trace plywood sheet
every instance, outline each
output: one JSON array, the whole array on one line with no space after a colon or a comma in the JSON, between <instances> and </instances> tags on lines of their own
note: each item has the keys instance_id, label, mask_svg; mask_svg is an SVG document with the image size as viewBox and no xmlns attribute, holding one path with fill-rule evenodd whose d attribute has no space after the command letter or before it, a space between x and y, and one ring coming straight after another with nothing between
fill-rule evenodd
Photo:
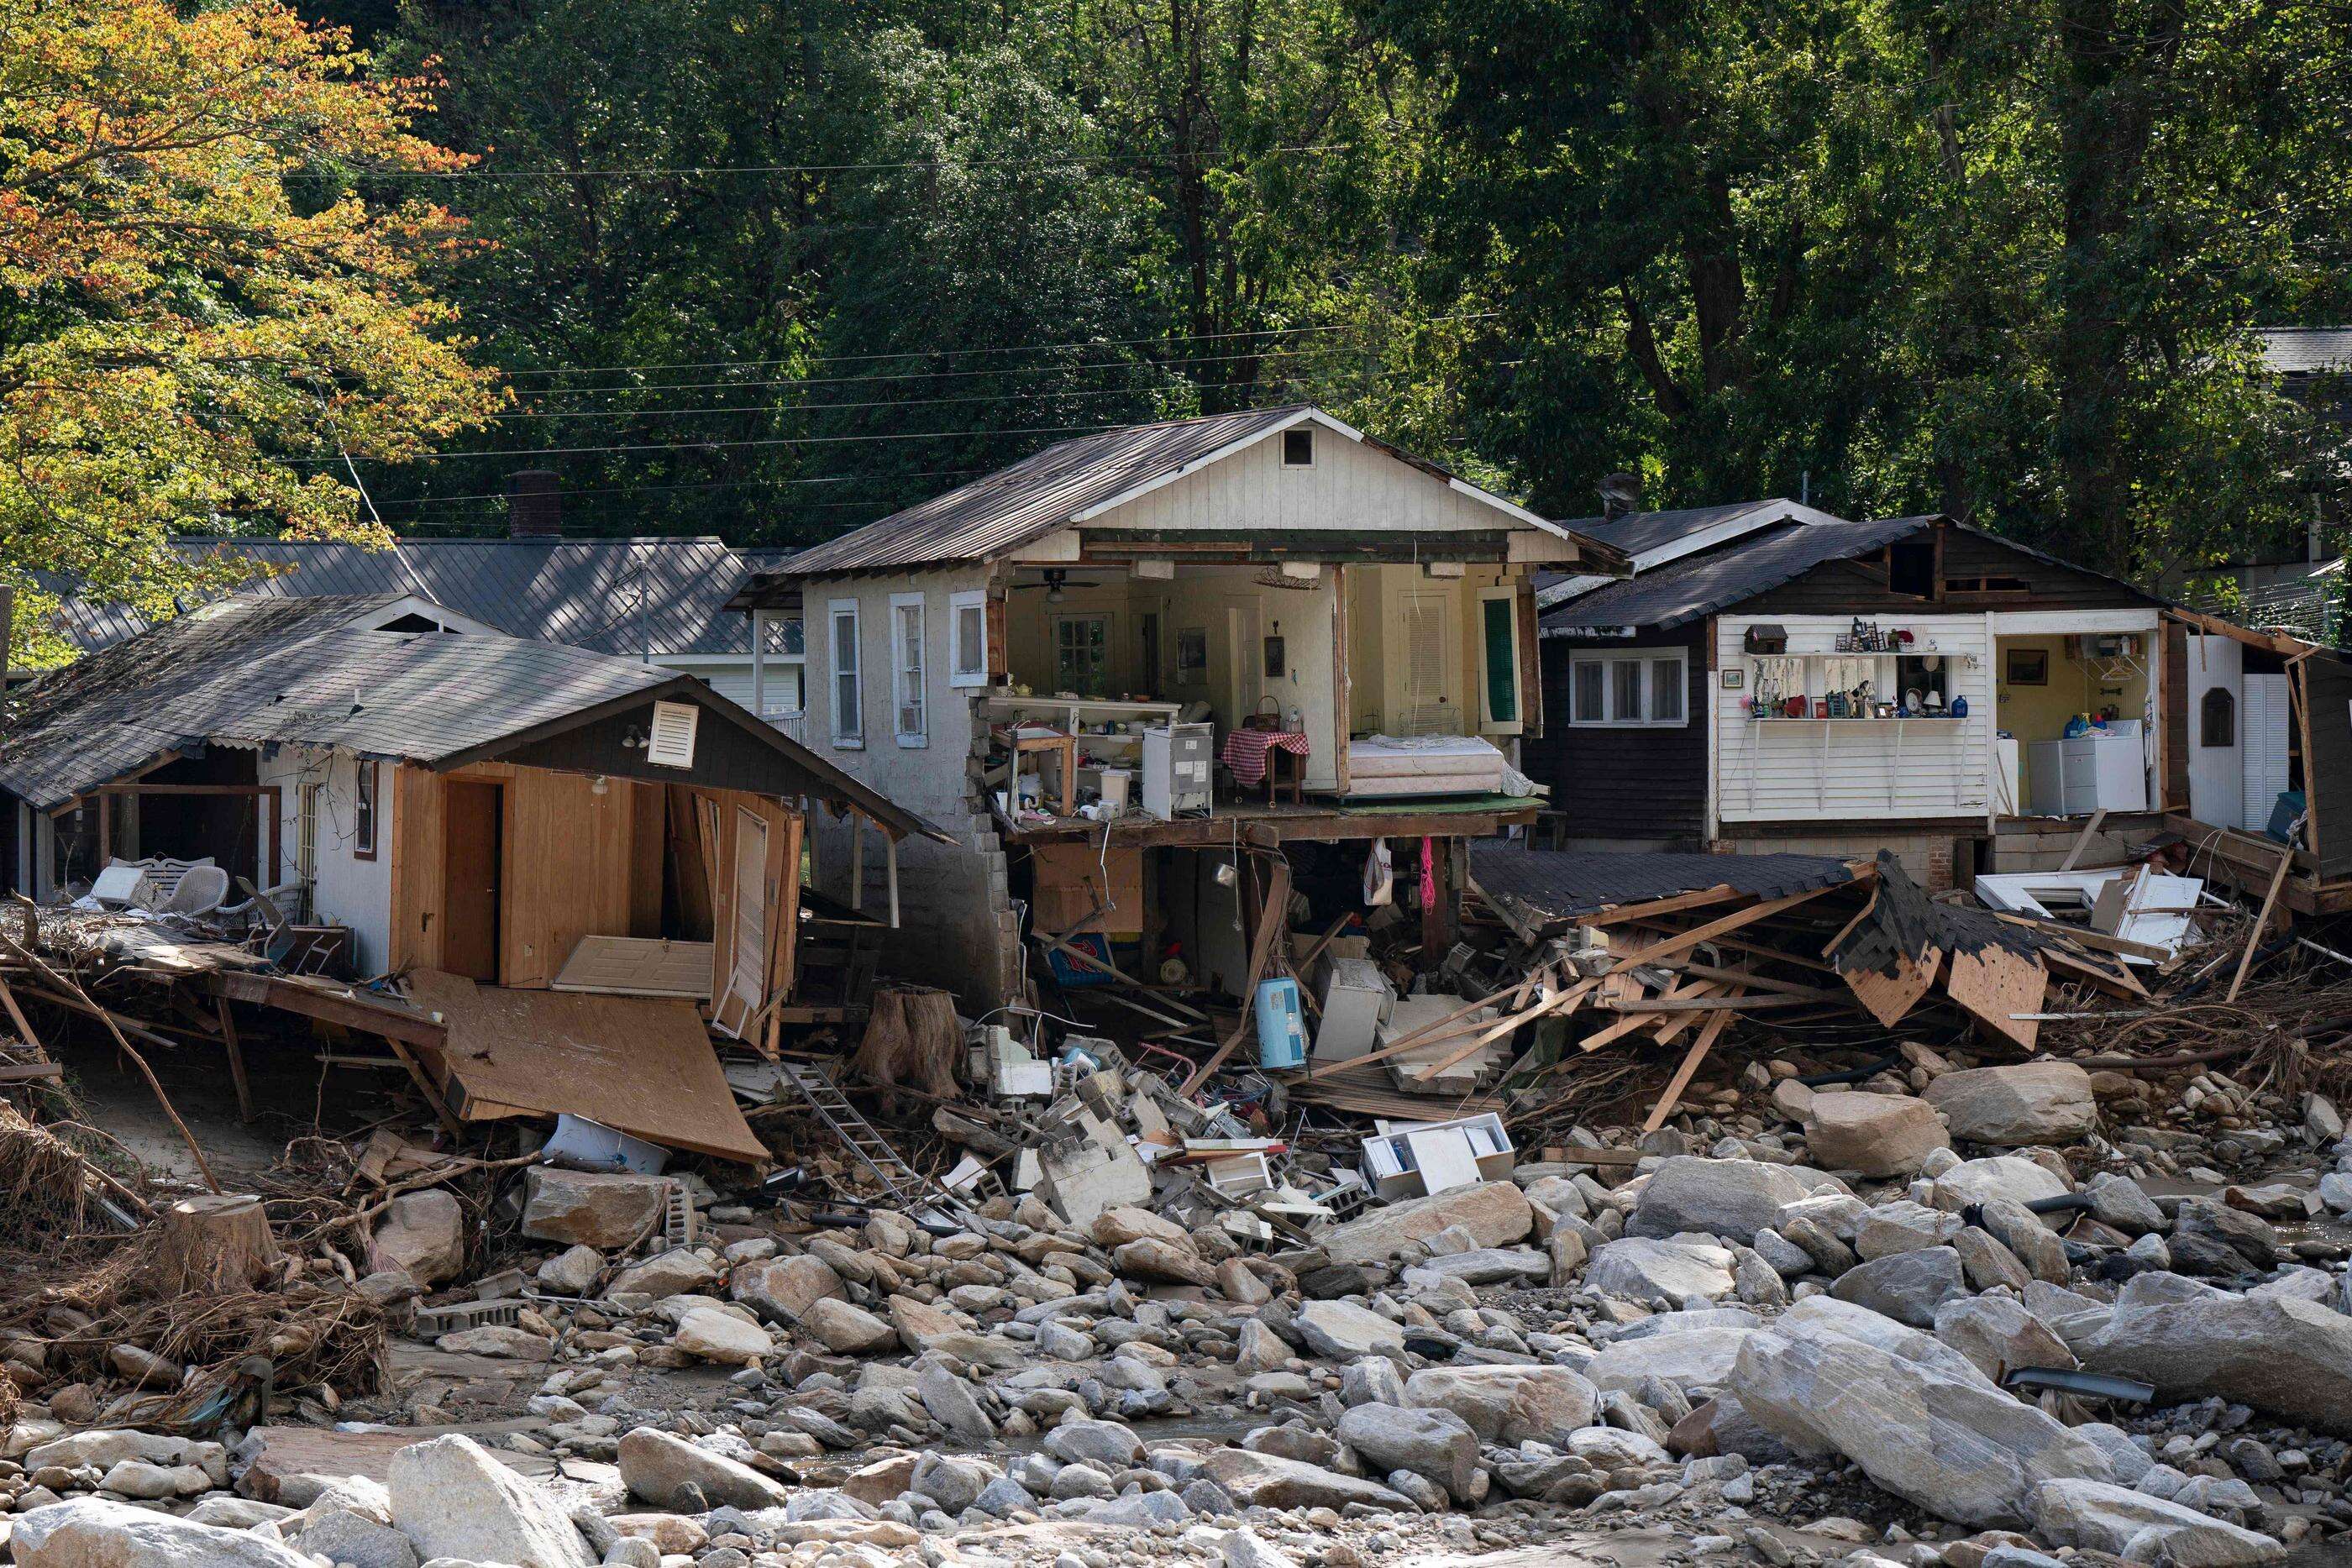
<instances>
[{"instance_id":1,"label":"plywood sheet","mask_svg":"<svg viewBox=\"0 0 2352 1568\"><path fill-rule=\"evenodd\" d=\"M487 988L442 971L426 969L409 977L410 991L420 1005L440 1015L448 1031L447 1044L436 1053L458 1089L459 1114L471 1121L509 1114L571 1113L667 1146L759 1164L772 1157L739 1112L705 1027L690 1001Z\"/></svg>"},{"instance_id":2,"label":"plywood sheet","mask_svg":"<svg viewBox=\"0 0 2352 1568\"><path fill-rule=\"evenodd\" d=\"M552 988L564 991L709 999L710 993L711 944L705 942L592 936L582 938L555 978Z\"/></svg>"},{"instance_id":3,"label":"plywood sheet","mask_svg":"<svg viewBox=\"0 0 2352 1568\"><path fill-rule=\"evenodd\" d=\"M1946 987L1954 1002L1988 1029L2030 1051L2037 1048L2039 1022L2012 1016L2041 1011L2048 982L2047 970L2039 963L1996 946L1988 946L1979 952L1954 951L1948 960Z\"/></svg>"},{"instance_id":4,"label":"plywood sheet","mask_svg":"<svg viewBox=\"0 0 2352 1568\"><path fill-rule=\"evenodd\" d=\"M1926 995L1935 980L1942 956L1941 950L1930 946L1918 960L1898 955L1896 975L1889 976L1868 968L1839 972L1850 989L1883 1027L1893 1028Z\"/></svg>"}]
</instances>

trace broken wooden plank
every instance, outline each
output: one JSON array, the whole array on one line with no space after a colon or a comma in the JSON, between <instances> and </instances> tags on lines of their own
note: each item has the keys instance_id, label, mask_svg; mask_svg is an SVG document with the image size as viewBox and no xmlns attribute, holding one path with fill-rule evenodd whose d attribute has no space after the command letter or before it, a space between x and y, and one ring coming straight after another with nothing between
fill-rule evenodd
<instances>
[{"instance_id":1,"label":"broken wooden plank","mask_svg":"<svg viewBox=\"0 0 2352 1568\"><path fill-rule=\"evenodd\" d=\"M1645 1119L1642 1130L1645 1134L1656 1131L1672 1113L1702 1062L1732 1018L1732 1011L1727 1008L1714 1012L1679 1064L1664 1091Z\"/></svg>"},{"instance_id":2,"label":"broken wooden plank","mask_svg":"<svg viewBox=\"0 0 2352 1568\"><path fill-rule=\"evenodd\" d=\"M1594 986L1592 981L1585 981L1559 992L1551 998L1503 1019L1482 1031L1454 1052L1412 1074L1415 1082L1425 1082L1465 1060L1492 1041L1545 1016L1562 1016L1574 1010Z\"/></svg>"},{"instance_id":3,"label":"broken wooden plank","mask_svg":"<svg viewBox=\"0 0 2352 1568\"><path fill-rule=\"evenodd\" d=\"M1243 1011L1234 1029L1212 1057L1189 1075L1177 1092L1186 1099L1223 1064L1254 1025L1255 990L1266 971L1276 936L1286 935L1291 874L1287 860L1276 856L1267 881L1267 894L1253 945L1248 977L1241 991Z\"/></svg>"},{"instance_id":4,"label":"broken wooden plank","mask_svg":"<svg viewBox=\"0 0 2352 1568\"><path fill-rule=\"evenodd\" d=\"M2058 869L2061 873L2072 872L2102 826L2109 810L2105 806L2096 809L2071 846Z\"/></svg>"},{"instance_id":5,"label":"broken wooden plank","mask_svg":"<svg viewBox=\"0 0 2352 1568\"><path fill-rule=\"evenodd\" d=\"M1577 924L1596 927L1649 919L1689 908L1709 906L1743 896L1742 891L1724 883L1715 886L1639 903L1611 906L1592 914L1577 917Z\"/></svg>"},{"instance_id":6,"label":"broken wooden plank","mask_svg":"<svg viewBox=\"0 0 2352 1568\"><path fill-rule=\"evenodd\" d=\"M2291 856L2282 853L2248 935L2246 942L2224 999L2225 1003L2235 1003L2269 924L2272 913L2292 864Z\"/></svg>"},{"instance_id":7,"label":"broken wooden plank","mask_svg":"<svg viewBox=\"0 0 2352 1568\"><path fill-rule=\"evenodd\" d=\"M1731 913L1616 960L1610 972L1621 972L1680 953L1720 935L1728 934L1780 912L1815 899L1834 889L1823 886L1783 895Z\"/></svg>"}]
</instances>

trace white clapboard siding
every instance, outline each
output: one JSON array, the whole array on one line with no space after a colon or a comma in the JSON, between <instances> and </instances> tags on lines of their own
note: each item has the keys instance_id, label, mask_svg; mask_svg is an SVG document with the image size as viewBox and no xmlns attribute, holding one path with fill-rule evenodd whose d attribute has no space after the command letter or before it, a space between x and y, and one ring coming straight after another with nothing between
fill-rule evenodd
<instances>
[{"instance_id":1,"label":"white clapboard siding","mask_svg":"<svg viewBox=\"0 0 2352 1568\"><path fill-rule=\"evenodd\" d=\"M1314 465L1290 468L1281 464L1282 437L1278 434L1085 522L1089 529L1120 528L1282 531L1312 530L1410 532L1496 529L1514 526L1510 518L1490 506L1450 487L1444 479L1325 427L1314 429ZM1442 546L1432 549L1432 559L1443 559Z\"/></svg>"},{"instance_id":2,"label":"white clapboard siding","mask_svg":"<svg viewBox=\"0 0 2352 1568\"><path fill-rule=\"evenodd\" d=\"M1750 624L1774 624L1788 632L1788 654L1836 654L1835 636L1851 629L1851 617L1722 618L1717 623L1717 669L1743 672L1738 690L1715 683L1717 816L1724 821L1874 821L1950 818L1982 814L1988 808L1988 762L1996 724L1990 652L1982 616L1879 617L1879 627L1913 631L1916 651L1940 653L1948 666L1947 693L1968 699L1967 718L1880 722L1752 719L1745 706L1758 688L1754 660L1743 648ZM1875 695L1895 701L1900 694L1880 689ZM1889 673L1895 667L1891 654L1881 664Z\"/></svg>"}]
</instances>

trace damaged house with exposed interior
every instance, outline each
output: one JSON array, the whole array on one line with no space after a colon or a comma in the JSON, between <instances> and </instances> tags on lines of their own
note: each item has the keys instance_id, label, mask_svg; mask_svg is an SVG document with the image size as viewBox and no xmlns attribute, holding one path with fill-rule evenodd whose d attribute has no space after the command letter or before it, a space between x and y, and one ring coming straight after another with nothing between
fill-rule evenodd
<instances>
[{"instance_id":1,"label":"damaged house with exposed interior","mask_svg":"<svg viewBox=\"0 0 2352 1568\"><path fill-rule=\"evenodd\" d=\"M923 934L902 957L982 1009L1020 992L1037 964L1067 984L1114 970L1248 997L1276 875L1319 916L1362 910L1370 858L1427 915L1424 959L1445 950L1463 841L1530 821L1538 802L1520 769L1521 747L1538 731L1534 572L1613 573L1622 555L1310 407L1295 405L1113 430L1066 442L749 576L734 602L753 618L755 649L778 620L802 625L809 747L950 831L954 847L910 849L905 922ZM880 857L823 832L813 884L858 903Z\"/></svg>"},{"instance_id":2,"label":"damaged house with exposed interior","mask_svg":"<svg viewBox=\"0 0 2352 1568\"><path fill-rule=\"evenodd\" d=\"M2045 872L2086 851L2094 862L2120 862L2131 846L2168 831L2238 867L2221 873L2260 886L2292 837L2303 869L2284 899L2305 910L2326 904L2327 873L2308 846L2329 840L2317 784L2352 744L2344 701L2328 702L2345 666L2334 653L2181 612L2124 581L1940 517L1848 521L1784 499L1585 519L1570 525L1626 552L1631 577L1558 577L1540 590L1546 727L1528 747L1527 770L1552 792L1538 841L1616 850L1795 851L1856 857L1892 849L1931 887L1965 883L1980 873Z\"/></svg>"},{"instance_id":3,"label":"damaged house with exposed interior","mask_svg":"<svg viewBox=\"0 0 2352 1568\"><path fill-rule=\"evenodd\" d=\"M115 643L14 693L0 768L0 859L11 887L33 901L34 948L0 962L13 986L71 1009L75 971L111 988L158 988L152 1009L223 1049L249 1115L246 1052L263 1014L311 1019L384 1047L446 1122L572 1113L656 1143L754 1162L766 1157L726 1090L711 1033L773 1052L781 1025L845 1011L808 954L812 931L860 917L802 898L800 847L812 813L853 815L889 840L932 831L924 822L690 675L604 653L505 635L410 594L222 600Z\"/></svg>"}]
</instances>

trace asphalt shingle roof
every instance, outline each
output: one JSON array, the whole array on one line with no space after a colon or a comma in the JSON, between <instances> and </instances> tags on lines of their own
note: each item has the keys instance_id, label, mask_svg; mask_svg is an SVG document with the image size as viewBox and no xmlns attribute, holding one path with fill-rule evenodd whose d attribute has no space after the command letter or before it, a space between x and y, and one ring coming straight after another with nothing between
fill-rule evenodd
<instances>
[{"instance_id":1,"label":"asphalt shingle roof","mask_svg":"<svg viewBox=\"0 0 2352 1568\"><path fill-rule=\"evenodd\" d=\"M2261 340L2264 367L2275 374L2302 374L2352 371L2352 327L2258 328L2255 335Z\"/></svg>"},{"instance_id":2,"label":"asphalt shingle roof","mask_svg":"<svg viewBox=\"0 0 2352 1568\"><path fill-rule=\"evenodd\" d=\"M1759 854L1654 853L1538 850L1512 841L1488 840L1471 843L1472 871L1483 891L1513 897L1539 917L1563 918L1724 885L1765 899L1853 881L1850 862L1836 857L1788 853Z\"/></svg>"},{"instance_id":3,"label":"asphalt shingle roof","mask_svg":"<svg viewBox=\"0 0 2352 1568\"><path fill-rule=\"evenodd\" d=\"M51 673L19 693L0 758L0 789L49 810L96 787L133 774L193 744L295 744L341 747L360 755L436 766L630 697L659 695L732 707L694 677L612 654L497 634L362 631L350 623L405 593L282 599L240 596L194 611ZM848 803L903 832L937 831L781 734L745 716L744 727L779 752L776 794L805 792Z\"/></svg>"},{"instance_id":4,"label":"asphalt shingle roof","mask_svg":"<svg viewBox=\"0 0 2352 1568\"><path fill-rule=\"evenodd\" d=\"M749 618L724 607L751 562L716 538L401 539L387 550L373 550L345 543L186 536L174 546L192 559L230 555L279 570L240 589L241 593L275 598L383 594L419 596L515 636L620 654L740 654L749 653ZM110 645L145 628L145 620L121 605L99 604L73 594L70 583L43 583L60 597L59 630L85 652ZM635 612L642 587L646 612Z\"/></svg>"},{"instance_id":5,"label":"asphalt shingle roof","mask_svg":"<svg viewBox=\"0 0 2352 1568\"><path fill-rule=\"evenodd\" d=\"M1627 580L1612 583L1548 611L1539 618L1543 632L1601 632L1621 627L1667 630L1709 615L1789 581L1826 562L1855 558L1932 525L1934 517L1912 517L1854 522L1841 520L1794 526L1710 553L1673 561Z\"/></svg>"}]
</instances>

